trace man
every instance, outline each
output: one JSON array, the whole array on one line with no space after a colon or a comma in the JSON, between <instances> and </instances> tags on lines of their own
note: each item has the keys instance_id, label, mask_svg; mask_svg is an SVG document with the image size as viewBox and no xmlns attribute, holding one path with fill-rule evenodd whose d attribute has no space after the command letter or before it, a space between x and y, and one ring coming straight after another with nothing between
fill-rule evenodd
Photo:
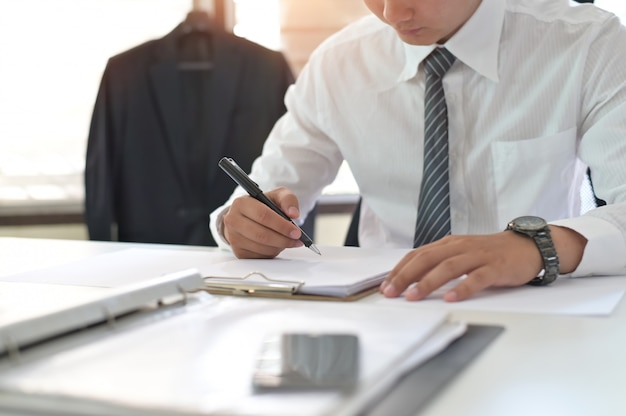
<instances>
[{"instance_id":1,"label":"man","mask_svg":"<svg viewBox=\"0 0 626 416\"><path fill-rule=\"evenodd\" d=\"M375 17L364 18L329 39L312 54L310 61L286 96L287 114L277 123L251 173L252 177L292 219L309 210L325 185L331 182L344 158L350 165L362 197L359 237L361 246L412 247L419 212L418 203L425 163L426 87L424 61L434 50L444 48L452 55L452 65L442 78L447 114L447 161L449 185L449 206L439 212L448 216L449 236L418 246L397 265L380 287L388 298L403 295L410 300L422 299L449 281L465 276L443 296L446 301L461 301L488 287L551 283L557 275L626 274L626 48L626 31L617 18L591 5L575 6L566 0L364 0ZM301 246L297 228L238 189L224 207L211 214L211 230L223 246L230 245L237 257L273 257L285 248ZM580 216L580 189L586 164L592 171L596 194L608 204Z\"/></svg>"}]
</instances>

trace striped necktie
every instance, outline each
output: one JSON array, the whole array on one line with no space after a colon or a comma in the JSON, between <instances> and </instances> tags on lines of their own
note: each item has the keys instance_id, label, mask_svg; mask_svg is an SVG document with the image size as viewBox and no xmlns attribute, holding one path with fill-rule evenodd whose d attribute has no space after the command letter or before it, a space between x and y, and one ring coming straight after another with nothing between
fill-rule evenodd
<instances>
[{"instance_id":1,"label":"striped necktie","mask_svg":"<svg viewBox=\"0 0 626 416\"><path fill-rule=\"evenodd\" d=\"M414 241L414 248L437 240L451 233L450 218L448 160L448 124L447 109L443 87L442 78L454 62L455 58L450 52L443 48L437 48L423 61L426 74L425 106L424 155L424 167L419 200L417 220Z\"/></svg>"}]
</instances>

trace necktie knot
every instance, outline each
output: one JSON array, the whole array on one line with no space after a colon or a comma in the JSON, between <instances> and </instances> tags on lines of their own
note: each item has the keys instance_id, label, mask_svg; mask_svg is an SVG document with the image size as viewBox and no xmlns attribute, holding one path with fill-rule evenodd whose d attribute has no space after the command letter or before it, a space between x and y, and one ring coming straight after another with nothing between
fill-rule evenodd
<instances>
[{"instance_id":1,"label":"necktie knot","mask_svg":"<svg viewBox=\"0 0 626 416\"><path fill-rule=\"evenodd\" d=\"M424 63L424 67L427 74L436 76L442 78L446 72L450 69L455 60L455 56L445 48L435 48L430 55L425 58Z\"/></svg>"}]
</instances>

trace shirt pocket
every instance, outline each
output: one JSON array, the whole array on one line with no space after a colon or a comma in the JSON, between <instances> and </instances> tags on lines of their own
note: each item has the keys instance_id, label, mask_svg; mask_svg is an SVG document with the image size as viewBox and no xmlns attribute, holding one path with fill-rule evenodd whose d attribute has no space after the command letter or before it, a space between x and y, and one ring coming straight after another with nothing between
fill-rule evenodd
<instances>
[{"instance_id":1,"label":"shirt pocket","mask_svg":"<svg viewBox=\"0 0 626 416\"><path fill-rule=\"evenodd\" d=\"M523 140L494 142L491 147L492 153L498 218L499 224L505 224L515 217L523 215L534 215L542 217L549 221L577 215L580 209L580 172L577 172L577 137L575 127L553 135Z\"/></svg>"}]
</instances>

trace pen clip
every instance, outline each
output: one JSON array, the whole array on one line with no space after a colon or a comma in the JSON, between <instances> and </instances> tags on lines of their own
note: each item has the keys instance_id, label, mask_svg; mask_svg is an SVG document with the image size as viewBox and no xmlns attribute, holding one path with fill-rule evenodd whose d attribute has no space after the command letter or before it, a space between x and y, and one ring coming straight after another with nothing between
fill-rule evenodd
<instances>
[{"instance_id":1,"label":"pen clip","mask_svg":"<svg viewBox=\"0 0 626 416\"><path fill-rule=\"evenodd\" d=\"M263 192L262 191L257 183L253 181L233 159L227 157L223 157L218 164L235 182L246 190L251 196L255 197Z\"/></svg>"}]
</instances>

